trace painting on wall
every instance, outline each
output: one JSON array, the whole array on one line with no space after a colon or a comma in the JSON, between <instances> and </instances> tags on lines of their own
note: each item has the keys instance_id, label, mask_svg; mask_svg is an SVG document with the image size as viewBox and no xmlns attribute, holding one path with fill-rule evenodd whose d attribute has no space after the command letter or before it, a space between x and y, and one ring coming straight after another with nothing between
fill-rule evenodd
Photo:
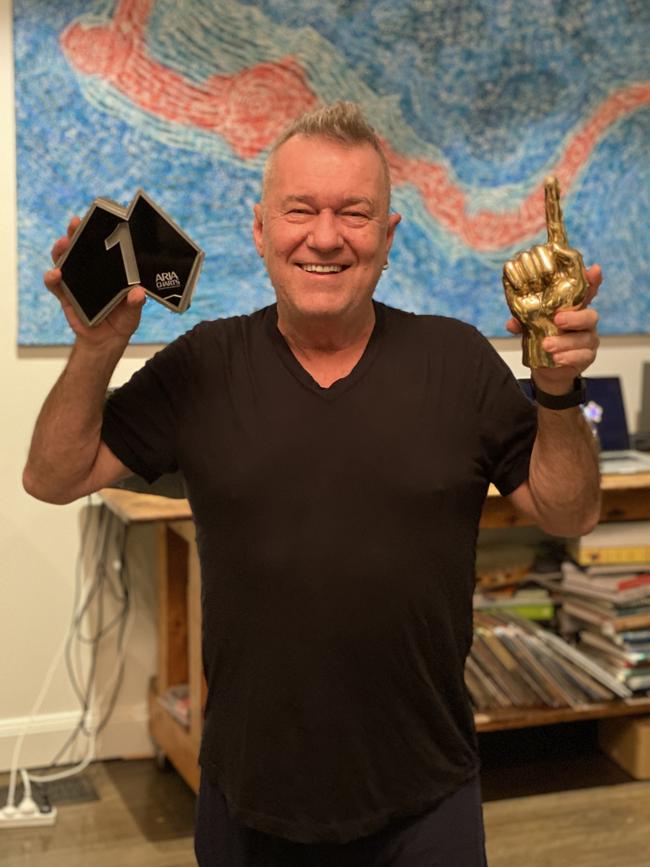
<instances>
[{"instance_id":1,"label":"painting on wall","mask_svg":"<svg viewBox=\"0 0 650 867\"><path fill-rule=\"evenodd\" d=\"M246 313L273 302L273 291L251 241L252 206L258 199L264 156L285 125L306 109L338 99L359 101L383 141L393 173L393 208L402 214L388 272L381 277L376 297L406 310L460 317L490 336L503 336L507 312L501 282L502 263L519 250L544 241L543 179L551 172L559 177L569 238L589 262L600 261L606 276L597 301L603 333L650 333L650 5L644 0L552 0L537 4L517 0L258 0L14 0L19 259L19 344L28 345L66 344L72 338L58 305L41 284L51 247L72 214L82 214L99 195L125 205L140 187L153 197L206 252L192 307L183 316L149 303L134 342L165 343L201 320Z\"/></svg>"}]
</instances>

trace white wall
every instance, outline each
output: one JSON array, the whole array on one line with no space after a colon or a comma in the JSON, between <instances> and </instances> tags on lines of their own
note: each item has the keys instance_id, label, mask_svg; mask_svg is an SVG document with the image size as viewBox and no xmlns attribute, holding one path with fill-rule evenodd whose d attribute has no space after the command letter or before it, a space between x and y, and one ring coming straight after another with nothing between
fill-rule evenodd
<instances>
[{"instance_id":1,"label":"white wall","mask_svg":"<svg viewBox=\"0 0 650 867\"><path fill-rule=\"evenodd\" d=\"M21 488L21 473L33 423L44 397L65 363L66 350L19 350L16 345L17 323L15 144L10 3L0 1L0 236L2 243L0 262L0 379L4 422L0 461L3 495L0 501L0 731L0 768L8 766L15 737L23 717L29 712L53 656L67 632L73 598L75 564L78 551L80 503L60 508L42 504L28 497ZM134 555L138 557L135 625L130 635L128 677L115 713L115 721L104 740L104 754L138 754L148 750L145 720L146 681L154 666L153 595L153 540L146 528L134 536ZM23 760L31 764L47 762L71 725L78 706L61 666L42 705L37 727L40 732L27 739ZM623 375L631 425L634 429L640 401L641 362L650 360L650 337L605 339L593 373ZM152 350L132 349L116 370L115 383L123 382ZM495 343L517 375L526 375L519 363L520 350L504 339Z\"/></svg>"},{"instance_id":2,"label":"white wall","mask_svg":"<svg viewBox=\"0 0 650 867\"><path fill-rule=\"evenodd\" d=\"M52 659L68 631L72 611L76 561L79 547L79 521L83 503L58 508L37 502L22 492L21 475L32 427L40 405L64 365L68 350L21 350L17 348L17 290L15 146L11 4L2 0L0 7L0 231L3 251L0 261L0 389L3 422L0 455L1 496L0 517L0 769L8 767L16 736L32 707ZM153 562L154 542L151 528L136 528L129 543L136 562L135 612L124 687L111 725L99 743L100 754L141 754L151 751L146 729L146 684L154 668L155 641L152 614L155 610ZM35 733L26 739L20 763L34 765L48 762L78 718L78 703L70 687L64 666L59 666L35 724ZM132 351L116 370L115 383L126 380L152 349Z\"/></svg>"}]
</instances>

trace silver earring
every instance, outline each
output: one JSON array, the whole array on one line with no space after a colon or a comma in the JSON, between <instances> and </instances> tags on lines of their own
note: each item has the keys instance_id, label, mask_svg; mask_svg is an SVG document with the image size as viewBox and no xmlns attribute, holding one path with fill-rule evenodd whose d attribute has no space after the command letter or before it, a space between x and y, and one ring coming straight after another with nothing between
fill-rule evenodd
<instances>
[{"instance_id":1,"label":"silver earring","mask_svg":"<svg viewBox=\"0 0 650 867\"><path fill-rule=\"evenodd\" d=\"M382 269L383 270L385 271L386 270L389 268L389 262L387 261L384 265Z\"/></svg>"}]
</instances>

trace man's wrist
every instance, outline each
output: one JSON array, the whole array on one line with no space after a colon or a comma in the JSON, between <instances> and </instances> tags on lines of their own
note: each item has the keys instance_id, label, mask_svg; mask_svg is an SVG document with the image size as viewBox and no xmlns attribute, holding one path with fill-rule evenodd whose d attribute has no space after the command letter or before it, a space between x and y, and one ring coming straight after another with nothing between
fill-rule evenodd
<instances>
[{"instance_id":1,"label":"man's wrist","mask_svg":"<svg viewBox=\"0 0 650 867\"><path fill-rule=\"evenodd\" d=\"M73 353L86 359L93 359L100 363L104 362L116 364L123 355L128 345L129 340L118 337L114 339L99 342L87 339L77 335L73 345Z\"/></svg>"},{"instance_id":2,"label":"man's wrist","mask_svg":"<svg viewBox=\"0 0 650 867\"><path fill-rule=\"evenodd\" d=\"M585 393L585 382L580 376L576 376L573 381L571 390L561 394L553 394L545 391L535 384L534 380L531 376L531 390L533 398L538 405L549 409L558 410L562 410L578 406L585 403L586 398Z\"/></svg>"}]
</instances>

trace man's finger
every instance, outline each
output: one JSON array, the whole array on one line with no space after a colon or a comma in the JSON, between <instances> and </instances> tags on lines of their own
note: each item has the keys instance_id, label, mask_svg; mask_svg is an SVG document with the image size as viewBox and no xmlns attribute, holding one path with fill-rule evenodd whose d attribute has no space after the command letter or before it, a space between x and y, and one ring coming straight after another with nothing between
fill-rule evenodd
<instances>
[{"instance_id":1,"label":"man's finger","mask_svg":"<svg viewBox=\"0 0 650 867\"><path fill-rule=\"evenodd\" d=\"M127 306L135 308L143 306L146 301L146 294L144 288L139 284L131 287L126 297Z\"/></svg>"},{"instance_id":2,"label":"man's finger","mask_svg":"<svg viewBox=\"0 0 650 867\"><path fill-rule=\"evenodd\" d=\"M599 313L593 308L584 308L577 310L561 310L556 313L553 320L556 326L564 331L575 333L580 332L595 331L599 320ZM553 340L557 338L548 338Z\"/></svg>"},{"instance_id":3,"label":"man's finger","mask_svg":"<svg viewBox=\"0 0 650 867\"><path fill-rule=\"evenodd\" d=\"M52 247L51 252L51 256L52 262L56 265L63 254L69 246L69 239L67 236L63 236L56 241Z\"/></svg>"},{"instance_id":4,"label":"man's finger","mask_svg":"<svg viewBox=\"0 0 650 867\"><path fill-rule=\"evenodd\" d=\"M65 301L65 296L61 284L61 271L56 268L45 272L44 277L44 283L47 289L61 302Z\"/></svg>"},{"instance_id":5,"label":"man's finger","mask_svg":"<svg viewBox=\"0 0 650 867\"><path fill-rule=\"evenodd\" d=\"M56 240L51 250L51 258L55 265L57 264L59 259L68 248L71 240L79 226L81 221L78 216L74 216L69 222L66 235L61 237Z\"/></svg>"},{"instance_id":6,"label":"man's finger","mask_svg":"<svg viewBox=\"0 0 650 867\"><path fill-rule=\"evenodd\" d=\"M560 204L560 195L559 184L557 178L553 176L549 176L544 180L545 198L545 211L548 240L549 243L555 243L562 247L568 247L568 241L564 224L562 212Z\"/></svg>"},{"instance_id":7,"label":"man's finger","mask_svg":"<svg viewBox=\"0 0 650 867\"><path fill-rule=\"evenodd\" d=\"M598 289L602 282L603 278L601 266L597 264L594 264L585 270L586 277L589 284L589 288L585 302L585 306L591 302L598 292Z\"/></svg>"},{"instance_id":8,"label":"man's finger","mask_svg":"<svg viewBox=\"0 0 650 867\"><path fill-rule=\"evenodd\" d=\"M81 222L80 216L74 215L71 219L68 226L67 234L70 239L74 234L79 226Z\"/></svg>"}]
</instances>

